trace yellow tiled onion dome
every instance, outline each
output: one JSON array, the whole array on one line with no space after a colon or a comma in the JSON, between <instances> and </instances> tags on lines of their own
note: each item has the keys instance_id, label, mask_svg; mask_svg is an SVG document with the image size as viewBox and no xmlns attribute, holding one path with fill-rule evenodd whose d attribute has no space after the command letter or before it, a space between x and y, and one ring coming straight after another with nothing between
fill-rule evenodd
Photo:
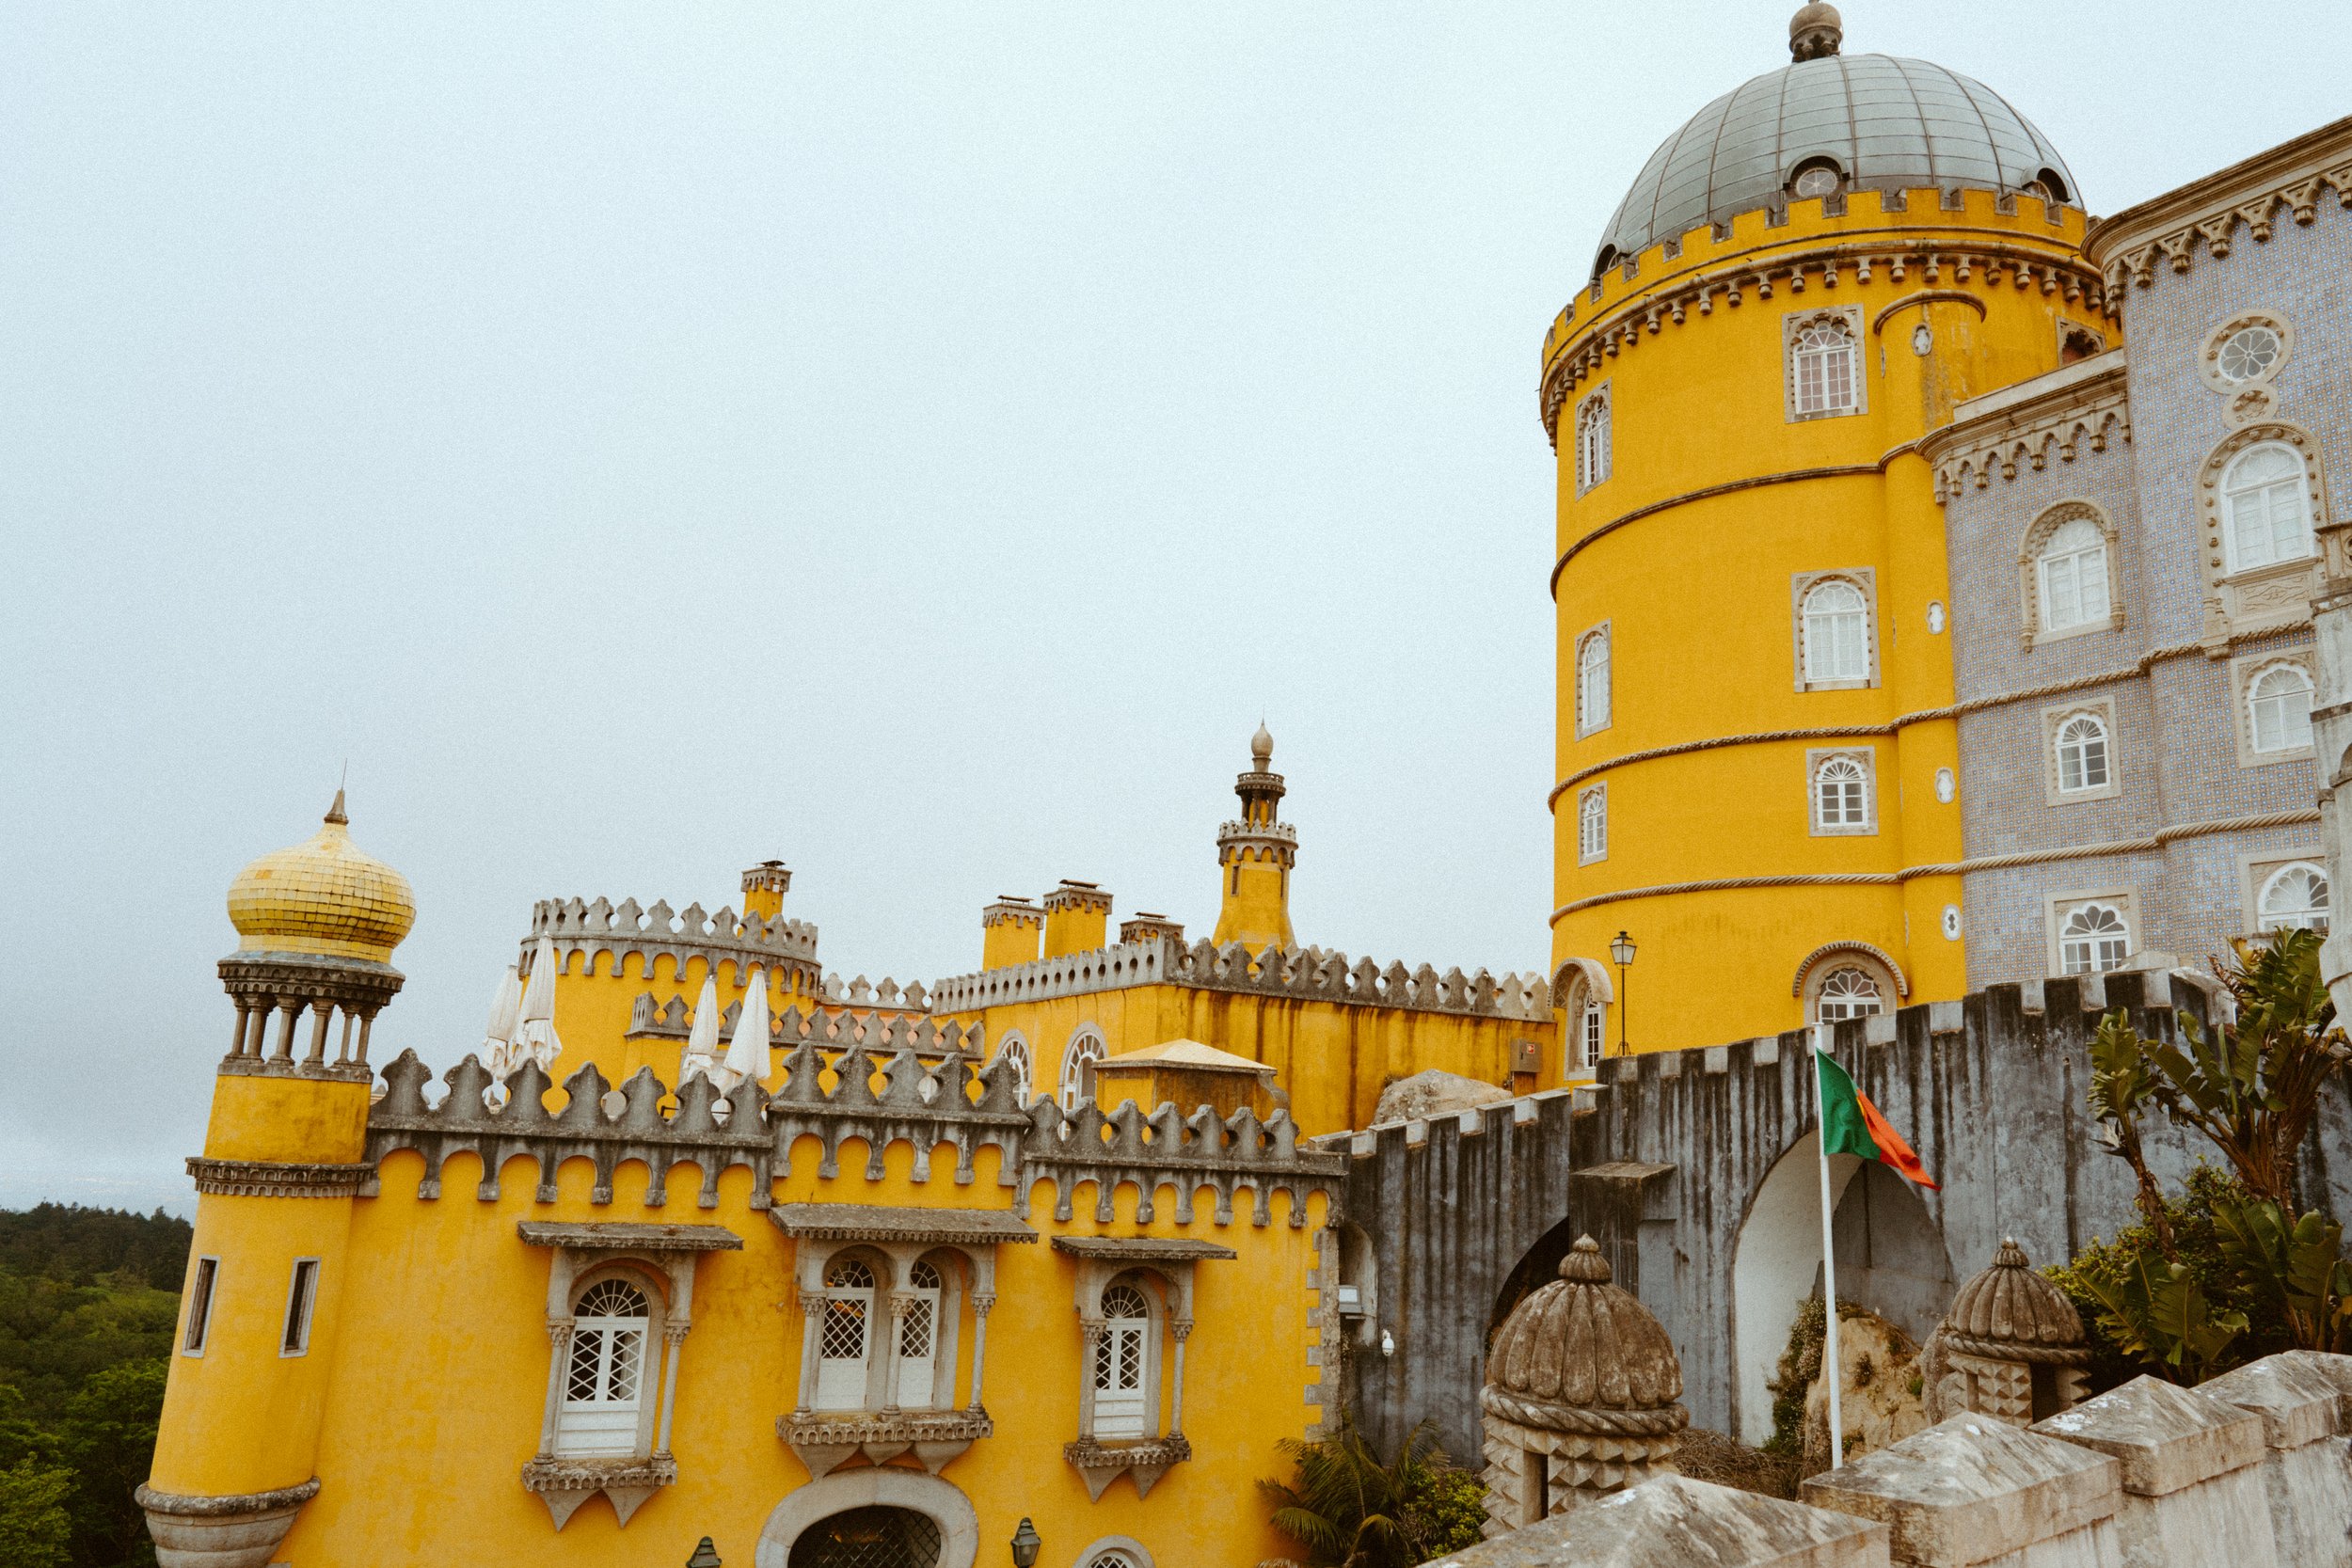
<instances>
[{"instance_id":1,"label":"yellow tiled onion dome","mask_svg":"<svg viewBox=\"0 0 2352 1568\"><path fill-rule=\"evenodd\" d=\"M399 872L358 850L349 840L343 793L340 790L320 832L306 843L263 855L244 868L228 890L228 912L240 936L239 951L294 953L385 963L414 925L415 910L410 884Z\"/></svg>"}]
</instances>

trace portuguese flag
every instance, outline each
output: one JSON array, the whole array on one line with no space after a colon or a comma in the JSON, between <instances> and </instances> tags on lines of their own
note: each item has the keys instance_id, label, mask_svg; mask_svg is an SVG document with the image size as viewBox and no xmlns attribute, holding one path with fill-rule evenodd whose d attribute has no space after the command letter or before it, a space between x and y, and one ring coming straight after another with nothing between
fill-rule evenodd
<instances>
[{"instance_id":1,"label":"portuguese flag","mask_svg":"<svg viewBox=\"0 0 2352 1568\"><path fill-rule=\"evenodd\" d=\"M1851 1077L1826 1052L1815 1051L1822 1111L1821 1153L1846 1153L1883 1164L1910 1181L1934 1190L1937 1185L1925 1171L1918 1156L1896 1132L1877 1106L1858 1090Z\"/></svg>"}]
</instances>

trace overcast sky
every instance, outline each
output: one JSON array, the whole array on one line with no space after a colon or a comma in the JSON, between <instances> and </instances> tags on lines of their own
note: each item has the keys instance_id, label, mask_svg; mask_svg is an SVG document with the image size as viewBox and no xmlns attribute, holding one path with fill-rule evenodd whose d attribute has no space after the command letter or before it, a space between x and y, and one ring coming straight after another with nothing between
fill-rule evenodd
<instances>
[{"instance_id":1,"label":"overcast sky","mask_svg":"<svg viewBox=\"0 0 2352 1568\"><path fill-rule=\"evenodd\" d=\"M212 967L234 944L222 894L242 863L311 833L348 760L354 839L412 879L420 911L376 1055L413 1046L439 1072L470 1048L534 899L552 895L736 903L741 866L781 856L831 969L925 980L977 965L982 903L1079 877L1206 932L1216 910L1213 837L1263 715L1302 839L1293 909L1300 940L1411 964L1541 968L1549 890L1551 463L1535 412L1538 343L1642 161L1704 101L1784 60L1788 0L1435 5L254 5L0 6L0 505L11 571L0 634L1 1206L49 1196L180 1207L232 1014ZM2094 212L2111 212L2344 114L2346 12L2328 5L1850 5L1848 48L1931 57L2000 89L2065 151Z\"/></svg>"}]
</instances>

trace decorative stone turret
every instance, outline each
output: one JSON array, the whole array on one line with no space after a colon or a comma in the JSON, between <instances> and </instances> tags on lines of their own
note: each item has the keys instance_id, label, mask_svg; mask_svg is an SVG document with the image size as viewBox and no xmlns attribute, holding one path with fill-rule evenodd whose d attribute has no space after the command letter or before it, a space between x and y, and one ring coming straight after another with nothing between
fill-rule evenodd
<instances>
[{"instance_id":1,"label":"decorative stone turret","mask_svg":"<svg viewBox=\"0 0 2352 1568\"><path fill-rule=\"evenodd\" d=\"M1135 944L1156 938L1172 950L1183 945L1184 928L1183 924L1158 912L1139 911L1133 916L1120 922L1119 927L1120 944Z\"/></svg>"},{"instance_id":2,"label":"decorative stone turret","mask_svg":"<svg viewBox=\"0 0 2352 1568\"><path fill-rule=\"evenodd\" d=\"M1108 920L1112 906L1112 895L1093 883L1065 879L1041 899L1044 917L1041 958L1049 959L1073 953L1093 951L1106 946Z\"/></svg>"},{"instance_id":3,"label":"decorative stone turret","mask_svg":"<svg viewBox=\"0 0 2352 1568\"><path fill-rule=\"evenodd\" d=\"M1662 1324L1631 1293L1611 1283L1611 1270L1592 1237L1583 1236L1559 1266L1560 1280L1532 1292L1515 1307L1494 1338L1482 1392L1489 1538L1674 1471L1677 1434L1688 1423L1679 1362Z\"/></svg>"},{"instance_id":4,"label":"decorative stone turret","mask_svg":"<svg viewBox=\"0 0 2352 1568\"><path fill-rule=\"evenodd\" d=\"M1002 895L983 909L984 946L982 967L985 971L1038 962L1045 913L1028 899L1018 895Z\"/></svg>"},{"instance_id":5,"label":"decorative stone turret","mask_svg":"<svg viewBox=\"0 0 2352 1568\"><path fill-rule=\"evenodd\" d=\"M2078 1312L2055 1284L2031 1269L2025 1252L2014 1240L2003 1240L1992 1264L1962 1286L1946 1316L1922 1351L1920 1361L1928 1419L1931 1424L1963 1413L1977 1413L2023 1427L2074 1406L2084 1398L2090 1354Z\"/></svg>"},{"instance_id":6,"label":"decorative stone turret","mask_svg":"<svg viewBox=\"0 0 2352 1568\"><path fill-rule=\"evenodd\" d=\"M780 915L783 899L789 890L792 873L778 860L769 860L743 871L741 878L741 890L745 896L744 912L771 920Z\"/></svg>"},{"instance_id":7,"label":"decorative stone turret","mask_svg":"<svg viewBox=\"0 0 2352 1568\"><path fill-rule=\"evenodd\" d=\"M1237 777L1235 792L1244 806L1241 819L1221 824L1217 838L1218 858L1223 876L1220 913L1213 940L1219 947L1238 941L1254 956L1268 946L1288 947L1295 943L1287 911L1288 879L1295 859L1296 829L1279 820L1279 801L1286 792L1283 778L1270 769L1274 739L1262 723L1251 741L1252 768Z\"/></svg>"}]
</instances>

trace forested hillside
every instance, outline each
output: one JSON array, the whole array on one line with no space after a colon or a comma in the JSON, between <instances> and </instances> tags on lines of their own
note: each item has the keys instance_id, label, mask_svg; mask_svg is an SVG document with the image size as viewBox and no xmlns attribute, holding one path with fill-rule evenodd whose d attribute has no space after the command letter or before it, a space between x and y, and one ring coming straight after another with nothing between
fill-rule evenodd
<instances>
[{"instance_id":1,"label":"forested hillside","mask_svg":"<svg viewBox=\"0 0 2352 1568\"><path fill-rule=\"evenodd\" d=\"M45 1204L27 1212L0 1212L0 1561L11 1568L119 1568L155 1561L131 1490L149 1474L191 1232L188 1223L173 1217Z\"/></svg>"}]
</instances>

